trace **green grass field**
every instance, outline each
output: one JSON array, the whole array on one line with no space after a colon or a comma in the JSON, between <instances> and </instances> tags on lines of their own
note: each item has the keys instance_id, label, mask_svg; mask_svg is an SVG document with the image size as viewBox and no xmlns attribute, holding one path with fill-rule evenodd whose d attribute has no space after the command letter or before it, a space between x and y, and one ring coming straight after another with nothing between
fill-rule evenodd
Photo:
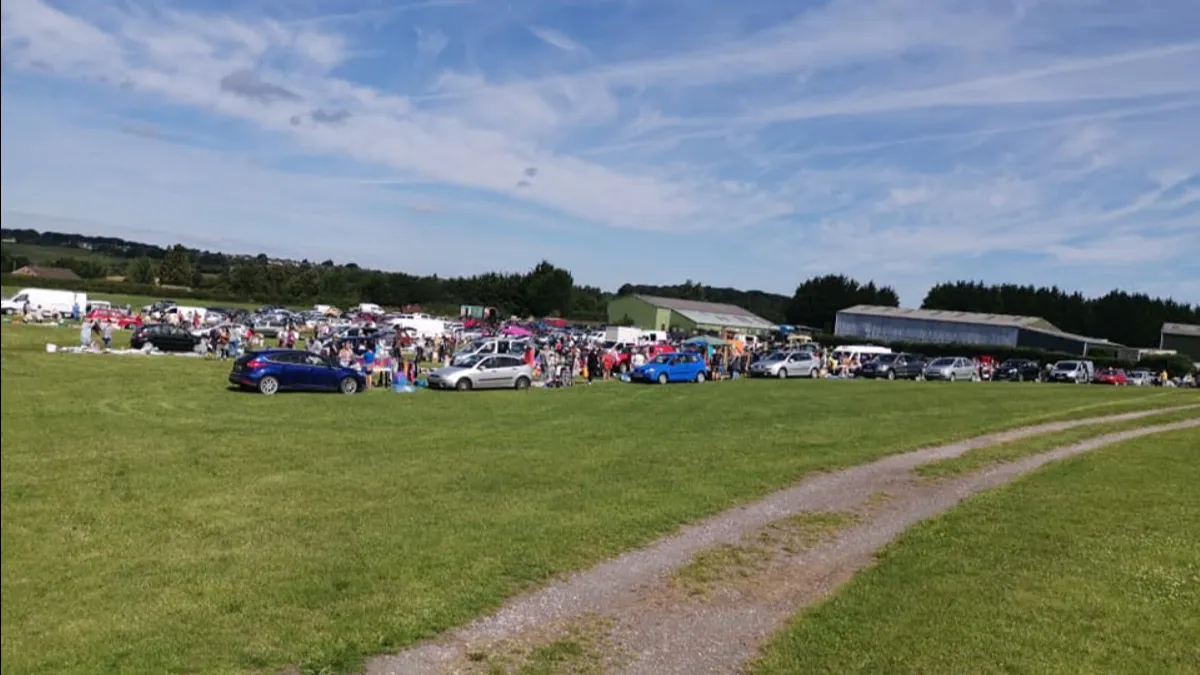
<instances>
[{"instance_id":1,"label":"green grass field","mask_svg":"<svg viewBox=\"0 0 1200 675\"><path fill-rule=\"evenodd\" d=\"M2 244L2 251L6 254L13 257L23 256L29 260L31 264L40 265L51 263L62 258L71 258L91 260L108 263L113 263L116 259L106 254L71 246L45 246L33 244L25 244L6 242ZM12 270L3 270L7 273Z\"/></svg>"},{"instance_id":2,"label":"green grass field","mask_svg":"<svg viewBox=\"0 0 1200 675\"><path fill-rule=\"evenodd\" d=\"M0 360L2 368L2 666L5 673L267 672L297 663L313 672L354 670L364 655L390 651L464 622L518 591L651 540L682 524L781 487L813 471L850 465L895 452L1017 425L1196 401L1195 392L1041 385L762 381L657 387L614 383L556 391L451 393L259 396L226 391L227 364L186 358L45 354L46 341L72 344L78 331L5 325Z\"/></svg>"},{"instance_id":3,"label":"green grass field","mask_svg":"<svg viewBox=\"0 0 1200 675\"><path fill-rule=\"evenodd\" d=\"M805 673L1030 673L1088 673L1193 674L1200 671L1200 468L1200 431L1190 430L1142 438L1049 466L1007 487L982 494L939 519L917 526L886 552L877 566L862 573L828 602L803 617L770 644L761 663L752 672L761 675Z\"/></svg>"}]
</instances>

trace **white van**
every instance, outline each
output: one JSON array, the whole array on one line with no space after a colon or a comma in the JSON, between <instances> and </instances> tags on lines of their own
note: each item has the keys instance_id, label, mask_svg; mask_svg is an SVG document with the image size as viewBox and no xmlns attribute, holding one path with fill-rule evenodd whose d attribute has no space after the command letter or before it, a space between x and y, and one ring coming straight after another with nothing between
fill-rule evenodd
<instances>
[{"instance_id":1,"label":"white van","mask_svg":"<svg viewBox=\"0 0 1200 675\"><path fill-rule=\"evenodd\" d=\"M832 350L832 356L839 361L846 358L857 358L860 363L880 355L893 353L890 348L872 345L843 345Z\"/></svg>"},{"instance_id":2,"label":"white van","mask_svg":"<svg viewBox=\"0 0 1200 675\"><path fill-rule=\"evenodd\" d=\"M445 334L447 330L446 322L426 314L420 313L406 313L395 316L390 322L393 328L402 328L413 332L421 338L429 338Z\"/></svg>"},{"instance_id":3,"label":"white van","mask_svg":"<svg viewBox=\"0 0 1200 675\"><path fill-rule=\"evenodd\" d=\"M44 313L70 314L76 305L82 315L85 311L88 303L87 294L73 291L48 289L27 288L21 290L10 299L3 301L0 310L5 314L15 314L22 313L27 304L31 311L40 309Z\"/></svg>"},{"instance_id":4,"label":"white van","mask_svg":"<svg viewBox=\"0 0 1200 675\"><path fill-rule=\"evenodd\" d=\"M466 345L454 354L452 364L470 356L478 354L514 354L523 355L530 342L526 339L504 338L480 338Z\"/></svg>"}]
</instances>

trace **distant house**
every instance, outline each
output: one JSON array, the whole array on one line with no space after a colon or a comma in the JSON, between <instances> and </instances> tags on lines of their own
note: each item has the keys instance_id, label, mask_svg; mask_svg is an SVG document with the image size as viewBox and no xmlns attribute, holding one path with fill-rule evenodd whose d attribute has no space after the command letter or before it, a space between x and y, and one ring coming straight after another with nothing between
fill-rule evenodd
<instances>
[{"instance_id":1,"label":"distant house","mask_svg":"<svg viewBox=\"0 0 1200 675\"><path fill-rule=\"evenodd\" d=\"M1160 349L1173 350L1186 355L1200 362L1200 325L1172 323L1165 323L1161 328Z\"/></svg>"},{"instance_id":2,"label":"distant house","mask_svg":"<svg viewBox=\"0 0 1200 675\"><path fill-rule=\"evenodd\" d=\"M45 279L67 281L77 281L82 278L72 270L67 268L47 267L32 265L28 265L17 269L12 272L13 276L18 276Z\"/></svg>"}]
</instances>

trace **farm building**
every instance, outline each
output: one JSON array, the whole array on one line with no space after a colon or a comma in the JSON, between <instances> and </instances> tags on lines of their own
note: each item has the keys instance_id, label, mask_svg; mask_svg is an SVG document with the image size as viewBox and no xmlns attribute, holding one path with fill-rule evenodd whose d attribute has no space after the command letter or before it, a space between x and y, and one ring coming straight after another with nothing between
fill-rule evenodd
<instances>
[{"instance_id":1,"label":"farm building","mask_svg":"<svg viewBox=\"0 0 1200 675\"><path fill-rule=\"evenodd\" d=\"M1062 331L1046 320L1036 317L937 310L909 309L893 307L859 305L839 311L836 316L835 334L877 341L940 344L962 344L1024 347L1082 355L1086 355L1092 347L1123 350L1122 346L1104 339L1087 337Z\"/></svg>"},{"instance_id":2,"label":"farm building","mask_svg":"<svg viewBox=\"0 0 1200 675\"><path fill-rule=\"evenodd\" d=\"M1166 323L1161 327L1160 344L1160 349L1172 350L1190 357L1200 363L1200 325L1172 323Z\"/></svg>"},{"instance_id":3,"label":"farm building","mask_svg":"<svg viewBox=\"0 0 1200 675\"><path fill-rule=\"evenodd\" d=\"M70 281L76 281L81 279L75 271L65 268L47 267L27 265L13 271L12 275L26 277Z\"/></svg>"},{"instance_id":4,"label":"farm building","mask_svg":"<svg viewBox=\"0 0 1200 675\"><path fill-rule=\"evenodd\" d=\"M761 335L775 330L776 325L740 307L734 305L635 294L617 297L608 304L608 323L612 325L628 324L648 330L663 330L689 333L719 331L733 331L744 334Z\"/></svg>"}]
</instances>

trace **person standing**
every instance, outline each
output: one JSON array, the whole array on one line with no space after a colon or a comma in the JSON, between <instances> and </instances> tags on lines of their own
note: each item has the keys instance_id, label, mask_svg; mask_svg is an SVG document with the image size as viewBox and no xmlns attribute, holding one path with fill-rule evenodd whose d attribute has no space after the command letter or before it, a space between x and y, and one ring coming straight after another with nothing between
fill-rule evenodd
<instances>
[{"instance_id":1,"label":"person standing","mask_svg":"<svg viewBox=\"0 0 1200 675\"><path fill-rule=\"evenodd\" d=\"M112 343L113 321L105 319L102 328L102 338L105 352L111 351Z\"/></svg>"}]
</instances>

